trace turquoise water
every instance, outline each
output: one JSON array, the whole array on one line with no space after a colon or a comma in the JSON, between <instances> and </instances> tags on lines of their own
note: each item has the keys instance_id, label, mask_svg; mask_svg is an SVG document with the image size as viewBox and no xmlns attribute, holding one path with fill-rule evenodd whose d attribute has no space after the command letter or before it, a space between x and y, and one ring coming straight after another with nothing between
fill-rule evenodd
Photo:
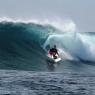
<instances>
[{"instance_id":1,"label":"turquoise water","mask_svg":"<svg viewBox=\"0 0 95 95\"><path fill-rule=\"evenodd\" d=\"M94 95L95 93L95 53L94 51L95 47L94 42L95 44L95 33L89 32L82 32L84 33L76 32L69 32L61 31L55 27L54 27L50 25L44 25L32 23L26 23L18 22L20 23L6 22L0 22L0 95ZM46 54L48 49L48 45L52 46L56 44L60 55L62 59L61 61L55 64L53 64L47 61L47 57Z\"/></svg>"},{"instance_id":2,"label":"turquoise water","mask_svg":"<svg viewBox=\"0 0 95 95\"><path fill-rule=\"evenodd\" d=\"M81 65L81 62L86 63L93 62L92 65L94 65L95 59L95 55L94 51L95 47L94 45L95 41L95 34L91 32L87 33L71 32L67 32L61 31L55 27L54 27L50 25L44 25L32 23L24 23L4 22L0 22L0 68L3 69L13 69L18 70L16 69L23 70L35 70L33 71L40 70L47 70L47 66L46 65L47 63L46 58L47 60L46 54L47 50L47 46L50 45L51 47L55 44L56 44L59 51L60 56L61 54L62 59L68 60L68 62L73 63L70 61L80 62Z\"/></svg>"}]
</instances>

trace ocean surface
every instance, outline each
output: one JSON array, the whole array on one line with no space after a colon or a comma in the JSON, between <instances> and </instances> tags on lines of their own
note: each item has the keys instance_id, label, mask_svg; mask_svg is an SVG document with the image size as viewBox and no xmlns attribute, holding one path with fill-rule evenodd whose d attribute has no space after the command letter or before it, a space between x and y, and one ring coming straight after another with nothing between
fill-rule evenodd
<instances>
[{"instance_id":1,"label":"ocean surface","mask_svg":"<svg viewBox=\"0 0 95 95\"><path fill-rule=\"evenodd\" d=\"M0 95L95 95L95 33L91 32L66 32L59 29L49 24L30 23L6 21L2 21L1 23L0 21ZM48 62L47 57L46 55L49 48L54 46L52 45L56 45L58 49L60 55L62 59L61 61L55 64Z\"/></svg>"}]
</instances>

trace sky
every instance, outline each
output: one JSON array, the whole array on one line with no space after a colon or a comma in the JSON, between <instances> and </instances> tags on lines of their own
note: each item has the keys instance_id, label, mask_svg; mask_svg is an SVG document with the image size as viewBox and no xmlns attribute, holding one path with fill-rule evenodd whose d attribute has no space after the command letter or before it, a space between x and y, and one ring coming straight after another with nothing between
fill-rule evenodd
<instances>
[{"instance_id":1,"label":"sky","mask_svg":"<svg viewBox=\"0 0 95 95\"><path fill-rule=\"evenodd\" d=\"M5 17L16 19L22 19L27 20L35 18L44 19L42 18L47 19L51 19L55 20L55 17L57 17L61 19L62 20L64 18L69 18L74 21L74 22L77 26L80 31L89 32L95 32L95 0L0 0L0 18Z\"/></svg>"}]
</instances>

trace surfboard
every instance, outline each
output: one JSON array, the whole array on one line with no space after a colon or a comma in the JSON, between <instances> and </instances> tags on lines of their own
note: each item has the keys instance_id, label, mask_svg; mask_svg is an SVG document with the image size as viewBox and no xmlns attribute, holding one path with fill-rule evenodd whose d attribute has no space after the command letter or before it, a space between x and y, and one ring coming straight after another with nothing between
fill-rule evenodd
<instances>
[{"instance_id":1,"label":"surfboard","mask_svg":"<svg viewBox=\"0 0 95 95\"><path fill-rule=\"evenodd\" d=\"M57 55L56 54L56 58L52 58L54 57L49 54L47 54L48 59L49 61L57 63L57 62L61 61L61 58Z\"/></svg>"}]
</instances>

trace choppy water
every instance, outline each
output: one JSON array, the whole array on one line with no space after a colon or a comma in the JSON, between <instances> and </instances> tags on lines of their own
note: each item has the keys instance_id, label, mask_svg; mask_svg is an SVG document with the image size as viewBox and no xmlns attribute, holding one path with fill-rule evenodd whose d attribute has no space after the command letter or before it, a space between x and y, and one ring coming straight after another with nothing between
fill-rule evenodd
<instances>
[{"instance_id":1,"label":"choppy water","mask_svg":"<svg viewBox=\"0 0 95 95\"><path fill-rule=\"evenodd\" d=\"M17 71L9 70L11 71L5 70L0 70L0 95L95 95L95 74L86 73L70 72L41 72L25 71Z\"/></svg>"}]
</instances>

